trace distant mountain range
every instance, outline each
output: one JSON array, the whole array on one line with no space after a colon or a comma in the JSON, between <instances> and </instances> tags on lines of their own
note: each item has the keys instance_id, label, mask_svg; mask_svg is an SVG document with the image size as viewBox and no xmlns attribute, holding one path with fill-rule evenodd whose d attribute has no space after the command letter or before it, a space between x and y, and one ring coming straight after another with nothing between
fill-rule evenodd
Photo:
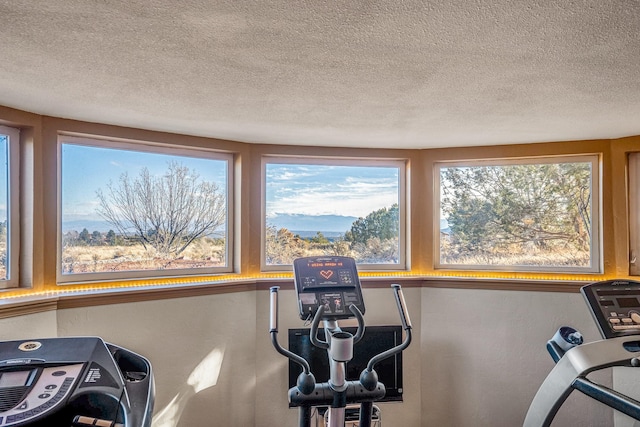
<instances>
[{"instance_id":1,"label":"distant mountain range","mask_svg":"<svg viewBox=\"0 0 640 427\"><path fill-rule=\"evenodd\" d=\"M99 220L73 220L71 221L63 221L62 226L62 232L64 233L75 230L79 232L86 228L90 232L96 231L103 232L107 232L115 228L112 225L105 221Z\"/></svg>"},{"instance_id":2,"label":"distant mountain range","mask_svg":"<svg viewBox=\"0 0 640 427\"><path fill-rule=\"evenodd\" d=\"M330 215L279 214L268 219L267 223L278 228L285 228L303 237L314 237L318 231L322 232L326 237L336 237L350 230L352 225L358 218L350 216ZM105 221L99 220L73 220L63 222L62 227L62 233L74 230L79 232L86 227L88 231L106 232L115 228ZM447 232L449 228L447 221L443 219L440 222L441 231Z\"/></svg>"},{"instance_id":3,"label":"distant mountain range","mask_svg":"<svg viewBox=\"0 0 640 427\"><path fill-rule=\"evenodd\" d=\"M277 214L267 219L267 224L280 228L285 228L291 231L295 232L303 237L310 237L302 234L306 232L313 232L312 236L316 234L319 230L324 233L340 233L344 234L346 231L350 230L352 225L358 218L350 216L330 215L315 215L293 214Z\"/></svg>"},{"instance_id":4,"label":"distant mountain range","mask_svg":"<svg viewBox=\"0 0 640 427\"><path fill-rule=\"evenodd\" d=\"M331 215L314 215L292 214L278 214L269 218L267 223L278 228L285 228L303 237L310 237L315 236L318 231L322 232L327 237L332 236L337 237L336 233L343 234L350 229L352 225L358 218L349 216ZM68 220L62 223L62 233L74 230L80 232L85 228L90 232L96 231L105 232L115 228L106 221L98 220L83 220Z\"/></svg>"}]
</instances>

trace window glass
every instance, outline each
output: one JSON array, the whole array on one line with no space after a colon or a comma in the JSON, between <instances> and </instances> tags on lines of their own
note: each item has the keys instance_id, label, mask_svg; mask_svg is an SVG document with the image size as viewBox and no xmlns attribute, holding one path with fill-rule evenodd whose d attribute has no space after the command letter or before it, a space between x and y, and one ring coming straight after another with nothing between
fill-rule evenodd
<instances>
[{"instance_id":1,"label":"window glass","mask_svg":"<svg viewBox=\"0 0 640 427\"><path fill-rule=\"evenodd\" d=\"M440 190L439 195L438 268L500 269L542 271L584 271L595 272L600 270L598 210L598 158L594 157L558 158L461 164L440 164L437 169Z\"/></svg>"},{"instance_id":2,"label":"window glass","mask_svg":"<svg viewBox=\"0 0 640 427\"><path fill-rule=\"evenodd\" d=\"M229 158L208 152L101 141L88 145L73 138L64 138L61 144L61 204L59 280L75 280L84 274L97 279L166 275L199 274L209 271L227 270L229 249Z\"/></svg>"},{"instance_id":3,"label":"window glass","mask_svg":"<svg viewBox=\"0 0 640 427\"><path fill-rule=\"evenodd\" d=\"M9 165L8 158L9 136L0 134L0 163L2 166L0 173L0 280L5 280L9 277L7 265L9 256L8 245L8 222L9 217L8 212L9 202L8 198L9 192Z\"/></svg>"},{"instance_id":4,"label":"window glass","mask_svg":"<svg viewBox=\"0 0 640 427\"><path fill-rule=\"evenodd\" d=\"M290 265L295 258L304 256L337 255L354 257L360 266L371 265L378 269L393 269L404 268L403 215L404 209L402 195L404 176L404 162L356 162L322 161L305 163L280 160L270 160L264 164L265 179L264 206L263 267Z\"/></svg>"},{"instance_id":5,"label":"window glass","mask_svg":"<svg viewBox=\"0 0 640 427\"><path fill-rule=\"evenodd\" d=\"M630 234L629 239L630 250L629 267L629 274L635 276L640 275L640 260L638 256L640 252L640 161L640 153L630 153L628 158L629 160L628 177L629 183L628 187L629 191L628 197L629 205L629 230Z\"/></svg>"},{"instance_id":6,"label":"window glass","mask_svg":"<svg viewBox=\"0 0 640 427\"><path fill-rule=\"evenodd\" d=\"M2 168L0 172L0 287L10 287L17 286L18 279L19 229L19 216L18 195L19 175L18 171L19 163L18 155L19 141L19 130L17 129L0 126L0 164Z\"/></svg>"}]
</instances>

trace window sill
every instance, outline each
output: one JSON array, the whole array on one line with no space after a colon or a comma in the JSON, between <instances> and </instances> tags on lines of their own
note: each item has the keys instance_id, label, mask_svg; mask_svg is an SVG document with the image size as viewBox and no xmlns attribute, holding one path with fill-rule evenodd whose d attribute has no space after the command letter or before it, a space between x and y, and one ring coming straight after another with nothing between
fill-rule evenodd
<instances>
[{"instance_id":1,"label":"window sill","mask_svg":"<svg viewBox=\"0 0 640 427\"><path fill-rule=\"evenodd\" d=\"M70 289L60 285L59 290L52 290L34 294L24 290L21 295L15 293L9 296L0 297L0 319L54 310L83 307L209 295L260 290L264 291L273 286L279 286L283 289L293 289L293 278L283 275L279 277L239 278L232 280L211 281L200 283L155 285L151 286L121 287L83 289L77 287ZM574 293L579 291L580 287L586 284L607 279L603 277L572 279L536 279L481 277L435 276L400 276L376 274L372 275L364 273L360 278L364 288L387 288L392 283L398 283L407 288L444 288L490 290L533 291Z\"/></svg>"}]
</instances>

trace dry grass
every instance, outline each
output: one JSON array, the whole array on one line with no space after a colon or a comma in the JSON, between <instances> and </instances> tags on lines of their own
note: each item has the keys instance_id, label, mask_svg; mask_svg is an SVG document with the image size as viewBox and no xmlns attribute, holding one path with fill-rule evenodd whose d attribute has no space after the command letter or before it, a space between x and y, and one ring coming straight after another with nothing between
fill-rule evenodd
<instances>
[{"instance_id":1,"label":"dry grass","mask_svg":"<svg viewBox=\"0 0 640 427\"><path fill-rule=\"evenodd\" d=\"M555 251L532 251L532 253L494 253L483 255L472 255L466 256L447 254L446 251L441 251L440 260L441 264L473 266L511 266L558 267L589 267L591 263L589 252Z\"/></svg>"},{"instance_id":2,"label":"dry grass","mask_svg":"<svg viewBox=\"0 0 640 427\"><path fill-rule=\"evenodd\" d=\"M6 238L2 238L1 240L0 238L0 259L5 261L1 262L0 263L0 280L4 280L7 279L7 275L6 262L7 259Z\"/></svg>"},{"instance_id":3,"label":"dry grass","mask_svg":"<svg viewBox=\"0 0 640 427\"><path fill-rule=\"evenodd\" d=\"M191 244L178 258L169 258L158 255L153 249L145 249L142 245L112 246L73 246L65 248L62 255L62 268L64 274L77 273L112 272L139 270L155 270L218 267L225 265L225 250L224 245L216 245L211 239L201 239Z\"/></svg>"}]
</instances>

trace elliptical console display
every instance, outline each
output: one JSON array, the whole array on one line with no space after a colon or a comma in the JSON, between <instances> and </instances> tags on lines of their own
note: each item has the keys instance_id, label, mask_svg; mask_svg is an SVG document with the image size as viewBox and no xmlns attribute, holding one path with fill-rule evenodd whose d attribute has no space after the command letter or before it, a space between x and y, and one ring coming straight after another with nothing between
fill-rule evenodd
<instances>
[{"instance_id":1,"label":"elliptical console display","mask_svg":"<svg viewBox=\"0 0 640 427\"><path fill-rule=\"evenodd\" d=\"M302 320L313 318L319 307L323 306L323 316L338 319L353 317L353 314L347 309L352 305L356 306L362 315L366 312L355 262L354 258L334 256L330 257L299 258L294 261L294 274L296 290L298 294L300 316Z\"/></svg>"},{"instance_id":2,"label":"elliptical console display","mask_svg":"<svg viewBox=\"0 0 640 427\"><path fill-rule=\"evenodd\" d=\"M153 378L149 362L144 358L123 348L107 343L96 337L55 338L21 341L0 342L0 427L18 426L43 427L97 426L108 427L150 427L154 396Z\"/></svg>"}]
</instances>

